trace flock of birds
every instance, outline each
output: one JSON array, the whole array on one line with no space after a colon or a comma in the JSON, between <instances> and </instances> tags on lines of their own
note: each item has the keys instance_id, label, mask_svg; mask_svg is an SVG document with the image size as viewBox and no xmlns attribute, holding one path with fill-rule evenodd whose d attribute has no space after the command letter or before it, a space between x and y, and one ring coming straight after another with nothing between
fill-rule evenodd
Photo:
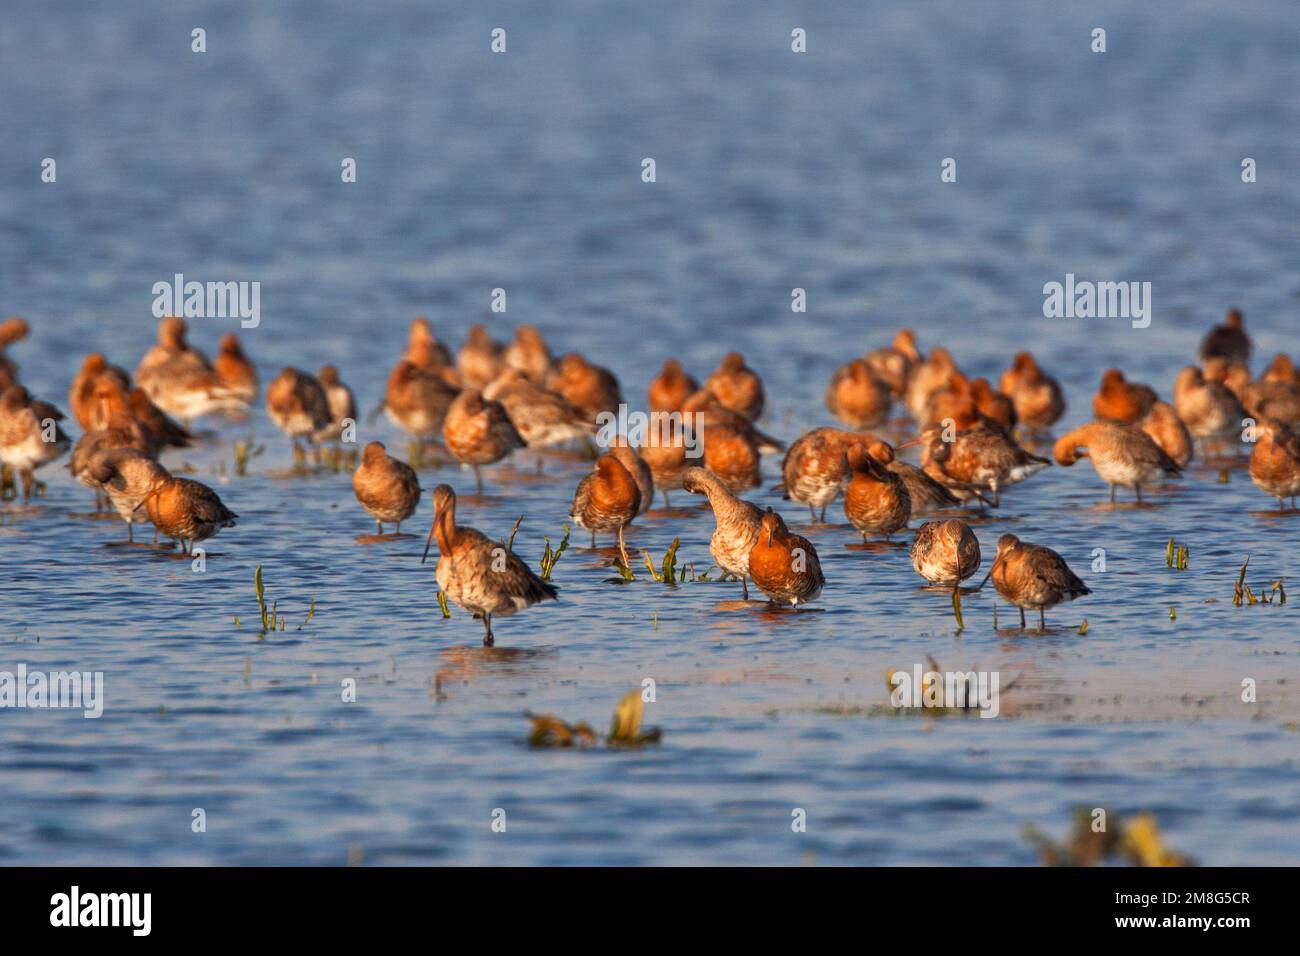
<instances>
[{"instance_id":1,"label":"flock of birds","mask_svg":"<svg viewBox=\"0 0 1300 956\"><path fill-rule=\"evenodd\" d=\"M845 518L865 538L898 534L919 514L999 506L1003 491L1053 464L1033 451L1065 411L1064 391L1028 352L1020 352L996 384L965 375L942 346L922 355L911 330L902 330L889 345L850 361L831 375L825 406L844 427L816 427L786 447L756 426L766 402L762 378L735 352L701 383L670 358L650 384L647 409L701 423L699 435L677 428L635 448L623 437L603 449L576 488L570 518L592 535L613 534L626 567L625 528L655 500L677 489L706 496L716 522L709 549L717 567L740 581L747 601L750 580L775 604L796 606L816 599L825 581L813 542L791 531L781 515L739 497L760 484L760 457L784 451L780 492L824 523L828 505L840 497ZM238 518L208 485L171 474L158 460L164 450L196 442L189 423L204 415L244 416L259 392L258 375L233 332L222 337L215 361L188 345L184 320L167 316L159 325L158 339L131 374L95 353L86 356L70 387L68 405L83 434L74 445L62 429L63 413L23 388L8 348L28 336L28 324L16 316L0 323L0 450L7 490L30 499L36 470L69 452L71 474L96 492L97 511L112 506L128 526L148 522L187 553ZM1237 310L1202 341L1198 363L1179 372L1169 405L1149 386L1128 381L1119 369L1107 370L1093 399L1094 420L1055 439L1051 458L1064 467L1086 457L1111 491L1142 488L1181 474L1195 453L1239 455L1248 444L1251 480L1285 507L1300 491L1300 375L1287 355L1278 355L1258 379L1249 371L1252 346ZM421 317L412 322L405 352L389 374L382 410L412 441L412 458L435 446L474 472L480 495L483 469L520 450L591 443L601 413L617 413L624 400L616 376L574 352L556 358L536 328L521 325L510 344L497 343L483 326L475 326L455 357ZM438 587L483 623L485 645L493 645L492 621L558 595L504 544L456 522L456 493L442 483L433 490L434 517L423 559L436 541ZM285 367L264 390L267 415L291 440L297 462L331 444L354 442L357 403L335 367L326 365L314 375ZM1058 553L1008 534L1000 537L990 575L998 594L1021 610L1038 609L1042 628L1045 609L1090 593ZM374 440L366 445L352 479L357 500L382 530L411 518L422 496L417 471ZM928 583L954 592L982 565L979 544L967 521L943 517L922 523L909 552L914 568ZM915 420L917 435L895 446L872 432L887 425L896 402ZM919 446L920 465L903 462L895 451Z\"/></svg>"}]
</instances>

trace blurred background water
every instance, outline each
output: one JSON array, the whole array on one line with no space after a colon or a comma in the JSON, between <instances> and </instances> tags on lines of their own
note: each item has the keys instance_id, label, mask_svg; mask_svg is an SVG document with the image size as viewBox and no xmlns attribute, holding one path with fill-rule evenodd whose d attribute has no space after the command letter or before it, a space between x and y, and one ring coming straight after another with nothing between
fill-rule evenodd
<instances>
[{"instance_id":1,"label":"blurred background water","mask_svg":"<svg viewBox=\"0 0 1300 956\"><path fill-rule=\"evenodd\" d=\"M701 378L733 347L766 377L771 409L763 426L787 440L827 419L821 395L831 370L909 325L975 374L994 375L1024 346L1067 386L1067 427L1085 421L1100 371L1113 364L1164 392L1229 304L1243 307L1261 359L1296 347L1300 22L1285 2L915 3L72 3L8 4L0 37L0 309L31 321L32 338L11 350L31 391L60 404L86 350L132 369L155 335L152 284L173 277L261 282L262 325L241 335L265 382L282 366L335 363L369 411L417 313L455 347L476 320L505 340L520 322L616 371L634 408L664 357L677 355ZM353 540L373 528L342 473L283 479L290 452L259 408L250 424L268 449L243 479L231 476L232 445L249 427L218 422L205 445L165 459L213 484L242 520L209 544L208 568L111 547L121 526L71 518L91 501L60 465L46 469L47 497L0 522L0 668L104 670L106 713L0 710L0 863L675 863L1030 864L1024 825L1063 835L1073 805L1155 811L1173 846L1209 864L1296 863L1300 840L1296 631L1289 607L1233 608L1231 582L1247 553L1260 580L1291 574L1300 520L1276 517L1242 471L1198 470L1151 509L1110 511L1091 468L1053 469L1012 490L996 520L977 527L987 563L1006 530L1060 550L1096 593L1051 613L1046 636L993 630L991 590L966 599L966 631L957 635L946 597L919 590L904 550L860 552L848 527L812 531L830 582L813 612L791 615L736 608L731 584L616 585L580 532L555 572L563 600L499 623L497 653L479 650L480 626L459 610L443 621L419 538L368 547ZM926 658L1020 677L996 720L870 716L886 700L884 671ZM489 500L462 507L462 520L496 537L526 514L515 548L531 562L559 535L583 463L554 462L541 483L489 472ZM662 746L633 752L536 752L524 747L527 709L603 725L617 697L652 676L659 690L646 718L666 731ZM1154 323L1142 331L1121 320L1043 319L1042 285L1065 277L1152 282ZM710 514L643 517L629 540L657 555L678 535L684 560L706 566ZM259 640L251 574L259 563L289 628ZM194 320L190 339L210 353L231 320ZM780 464L769 458L757 501L805 518L773 492ZM1175 574L1162 561L1169 536L1191 545L1191 569ZM1240 703L1242 678L1259 681L1259 704ZM58 184L40 183L42 158L58 160ZM508 53L489 53L492 28L507 29ZM807 289L808 313L790 312L791 288ZM508 290L506 314L488 311L492 288ZM361 434L403 444L382 420ZM958 160L958 182L939 182L944 157ZM808 53L790 52L792 28L807 30ZM1090 52L1092 28L1107 29L1107 53ZM357 183L340 182L342 158L357 159ZM190 52L192 28L207 30L207 53ZM342 679L358 680L357 702L340 702ZM657 183L640 181L642 158L657 160ZM791 832L792 808L807 810L807 833ZM1258 183L1239 179L1246 156L1258 161ZM492 809L507 810L507 832L490 831ZM207 811L207 833L190 831L195 807ZM1107 551L1106 573L1089 570L1097 547ZM470 481L449 468L422 481Z\"/></svg>"}]
</instances>

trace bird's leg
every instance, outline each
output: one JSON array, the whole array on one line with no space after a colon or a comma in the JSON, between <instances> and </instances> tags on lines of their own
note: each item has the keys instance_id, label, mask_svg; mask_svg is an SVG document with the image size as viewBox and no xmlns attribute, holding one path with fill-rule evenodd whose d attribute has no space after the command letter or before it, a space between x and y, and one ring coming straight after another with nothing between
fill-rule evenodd
<instances>
[{"instance_id":1,"label":"bird's leg","mask_svg":"<svg viewBox=\"0 0 1300 956\"><path fill-rule=\"evenodd\" d=\"M1020 626L1022 630L1026 627L1026 623L1024 611L1023 607L1020 607L1019 610L1020 622Z\"/></svg>"},{"instance_id":2,"label":"bird's leg","mask_svg":"<svg viewBox=\"0 0 1300 956\"><path fill-rule=\"evenodd\" d=\"M667 489L663 489L662 491L666 509L671 507L670 503Z\"/></svg>"},{"instance_id":3,"label":"bird's leg","mask_svg":"<svg viewBox=\"0 0 1300 956\"><path fill-rule=\"evenodd\" d=\"M1045 623L1044 608L1040 606L1040 625L1039 632L1041 633L1045 631Z\"/></svg>"},{"instance_id":4,"label":"bird's leg","mask_svg":"<svg viewBox=\"0 0 1300 956\"><path fill-rule=\"evenodd\" d=\"M741 575L742 586L742 590L743 600L748 601L747 577Z\"/></svg>"},{"instance_id":5,"label":"bird's leg","mask_svg":"<svg viewBox=\"0 0 1300 956\"><path fill-rule=\"evenodd\" d=\"M1116 487L1113 483L1110 486L1110 503L1114 504L1116 500Z\"/></svg>"},{"instance_id":6,"label":"bird's leg","mask_svg":"<svg viewBox=\"0 0 1300 956\"><path fill-rule=\"evenodd\" d=\"M129 517L127 520L128 532L128 543L133 543L133 524Z\"/></svg>"},{"instance_id":7,"label":"bird's leg","mask_svg":"<svg viewBox=\"0 0 1300 956\"><path fill-rule=\"evenodd\" d=\"M1135 484L1135 490L1137 502L1140 504L1142 500L1141 495L1140 484Z\"/></svg>"},{"instance_id":8,"label":"bird's leg","mask_svg":"<svg viewBox=\"0 0 1300 956\"><path fill-rule=\"evenodd\" d=\"M30 500L34 483L34 473L30 470L24 470L21 472L22 492L23 500L24 504Z\"/></svg>"},{"instance_id":9,"label":"bird's leg","mask_svg":"<svg viewBox=\"0 0 1300 956\"><path fill-rule=\"evenodd\" d=\"M826 506L823 506L820 513L820 523L825 523L826 517Z\"/></svg>"},{"instance_id":10,"label":"bird's leg","mask_svg":"<svg viewBox=\"0 0 1300 956\"><path fill-rule=\"evenodd\" d=\"M382 528L382 523L376 519L377 533L378 536L382 536L383 533Z\"/></svg>"},{"instance_id":11,"label":"bird's leg","mask_svg":"<svg viewBox=\"0 0 1300 956\"><path fill-rule=\"evenodd\" d=\"M624 566L630 569L630 563L624 541L624 525L620 524L618 531L618 542L620 553Z\"/></svg>"},{"instance_id":12,"label":"bird's leg","mask_svg":"<svg viewBox=\"0 0 1300 956\"><path fill-rule=\"evenodd\" d=\"M477 495L481 497L483 494L483 484L480 465L475 464L473 468L476 480Z\"/></svg>"},{"instance_id":13,"label":"bird's leg","mask_svg":"<svg viewBox=\"0 0 1300 956\"><path fill-rule=\"evenodd\" d=\"M817 520L817 512L813 504L809 503L810 515L810 521L815 523Z\"/></svg>"},{"instance_id":14,"label":"bird's leg","mask_svg":"<svg viewBox=\"0 0 1300 956\"><path fill-rule=\"evenodd\" d=\"M494 636L491 627L490 614L482 614L484 625L484 629L483 646L488 647L494 646Z\"/></svg>"},{"instance_id":15,"label":"bird's leg","mask_svg":"<svg viewBox=\"0 0 1300 956\"><path fill-rule=\"evenodd\" d=\"M395 535L400 536L400 525L401 523L400 520L396 522L395 531Z\"/></svg>"}]
</instances>

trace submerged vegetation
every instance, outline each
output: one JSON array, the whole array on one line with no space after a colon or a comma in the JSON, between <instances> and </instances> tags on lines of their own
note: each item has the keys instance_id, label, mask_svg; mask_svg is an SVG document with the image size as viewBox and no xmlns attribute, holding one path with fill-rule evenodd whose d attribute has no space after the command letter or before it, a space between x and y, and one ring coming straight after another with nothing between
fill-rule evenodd
<instances>
[{"instance_id":1,"label":"submerged vegetation","mask_svg":"<svg viewBox=\"0 0 1300 956\"><path fill-rule=\"evenodd\" d=\"M1025 838L1038 852L1044 866L1088 867L1109 863L1121 863L1141 867L1183 867L1196 865L1192 859L1167 847L1154 815L1146 811L1135 814L1131 819L1108 813L1102 808L1091 809L1080 806L1074 810L1074 828L1063 843L1057 844L1032 825L1026 825L1024 832Z\"/></svg>"},{"instance_id":2,"label":"submerged vegetation","mask_svg":"<svg viewBox=\"0 0 1300 956\"><path fill-rule=\"evenodd\" d=\"M610 730L604 741L606 747L634 747L660 743L663 732L658 728L640 729L644 713L643 691L638 688L630 691L619 700L612 715ZM526 711L525 716L533 723L526 742L531 746L540 748L591 747L599 742L598 736L589 724L581 722L571 724L551 714L534 714Z\"/></svg>"}]
</instances>

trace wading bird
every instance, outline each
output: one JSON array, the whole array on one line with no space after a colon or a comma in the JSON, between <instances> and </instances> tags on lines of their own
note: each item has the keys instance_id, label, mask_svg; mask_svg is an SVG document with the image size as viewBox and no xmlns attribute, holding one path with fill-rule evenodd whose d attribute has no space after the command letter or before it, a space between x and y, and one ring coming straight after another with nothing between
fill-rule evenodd
<instances>
[{"instance_id":1,"label":"wading bird","mask_svg":"<svg viewBox=\"0 0 1300 956\"><path fill-rule=\"evenodd\" d=\"M647 401L648 407L651 411L672 412L682 410L687 399L701 388L699 383L685 371L678 360L669 358L664 362L660 372L651 382L648 390Z\"/></svg>"},{"instance_id":2,"label":"wading bird","mask_svg":"<svg viewBox=\"0 0 1300 956\"><path fill-rule=\"evenodd\" d=\"M743 599L748 600L749 555L758 539L763 513L758 507L733 495L720 479L704 468L691 466L682 474L682 488L688 492L706 495L715 518L715 529L710 541L710 552L717 565L725 572L741 579Z\"/></svg>"},{"instance_id":3,"label":"wading bird","mask_svg":"<svg viewBox=\"0 0 1300 956\"><path fill-rule=\"evenodd\" d=\"M352 484L356 498L377 523L377 534L382 535L384 523L394 524L396 533L400 535L400 524L414 513L419 503L421 491L416 473L409 465L388 455L382 442L372 441L364 449L361 463L353 474Z\"/></svg>"},{"instance_id":4,"label":"wading bird","mask_svg":"<svg viewBox=\"0 0 1300 956\"><path fill-rule=\"evenodd\" d=\"M895 532L906 527L911 515L911 500L904 479L887 468L887 463L879 460L861 445L851 445L845 453L850 479L844 493L843 507L846 518L862 534L864 542L869 535L884 535L887 540Z\"/></svg>"},{"instance_id":5,"label":"wading bird","mask_svg":"<svg viewBox=\"0 0 1300 956\"><path fill-rule=\"evenodd\" d=\"M946 520L925 522L919 529L910 551L911 560L915 571L930 584L952 588L955 595L961 582L970 577L979 569L981 554L977 538L969 525L958 519Z\"/></svg>"},{"instance_id":6,"label":"wading bird","mask_svg":"<svg viewBox=\"0 0 1300 956\"><path fill-rule=\"evenodd\" d=\"M432 542L436 539L440 554L435 573L439 588L455 603L484 622L483 645L489 647L494 645L491 616L509 616L541 601L557 599L558 589L542 580L504 544L495 543L473 528L456 526L456 494L450 486L443 484L433 490L435 515L422 560L426 561Z\"/></svg>"},{"instance_id":7,"label":"wading bird","mask_svg":"<svg viewBox=\"0 0 1300 956\"><path fill-rule=\"evenodd\" d=\"M184 478L177 478L167 474L156 482L147 494L143 503L150 519L161 534L180 542L182 553L192 554L194 544L214 536L221 528L233 527L238 516L225 506L214 490L199 482Z\"/></svg>"},{"instance_id":8,"label":"wading bird","mask_svg":"<svg viewBox=\"0 0 1300 956\"><path fill-rule=\"evenodd\" d=\"M890 390L876 376L865 359L858 358L842 366L833 373L825 395L825 405L835 418L852 428L861 430L881 426L888 418L891 406Z\"/></svg>"},{"instance_id":9,"label":"wading bird","mask_svg":"<svg viewBox=\"0 0 1300 956\"><path fill-rule=\"evenodd\" d=\"M59 410L49 403L31 398L26 388L20 385L13 385L0 396L0 461L9 467L21 482L23 502L29 501L35 483L34 472L59 457L69 449L70 441L58 423L65 417Z\"/></svg>"},{"instance_id":10,"label":"wading bird","mask_svg":"<svg viewBox=\"0 0 1300 956\"><path fill-rule=\"evenodd\" d=\"M593 471L581 479L576 489L570 516L578 526L591 532L593 550L596 545L596 534L607 532L616 533L620 554L625 567L630 567L624 540L624 530L640 511L641 493L635 479L616 457L607 453L597 459Z\"/></svg>"},{"instance_id":11,"label":"wading bird","mask_svg":"<svg viewBox=\"0 0 1300 956\"><path fill-rule=\"evenodd\" d=\"M1243 315L1239 309L1233 308L1228 310L1224 325L1214 327L1205 337L1200 345L1199 354L1203 361L1212 358L1223 358L1230 361L1249 362L1252 346L1250 338L1244 329Z\"/></svg>"},{"instance_id":12,"label":"wading bird","mask_svg":"<svg viewBox=\"0 0 1300 956\"><path fill-rule=\"evenodd\" d=\"M1017 418L1024 427L1031 431L1046 431L1062 416L1066 406L1063 391L1057 380L1044 372L1031 353L1022 351L1015 356L1011 367L1002 373L999 383L999 390L1009 396L1013 401Z\"/></svg>"},{"instance_id":13,"label":"wading bird","mask_svg":"<svg viewBox=\"0 0 1300 956\"><path fill-rule=\"evenodd\" d=\"M753 421L761 415L765 399L764 389L760 376L747 366L742 355L736 351L724 356L718 368L705 381L703 387L712 393L723 406Z\"/></svg>"},{"instance_id":14,"label":"wading bird","mask_svg":"<svg viewBox=\"0 0 1300 956\"><path fill-rule=\"evenodd\" d=\"M1300 494L1300 439L1284 424L1266 419L1257 423L1255 427L1256 440L1250 456L1249 471L1252 480L1255 485L1278 500L1280 510L1284 510L1288 497L1291 502L1291 509L1295 510L1295 497Z\"/></svg>"},{"instance_id":15,"label":"wading bird","mask_svg":"<svg viewBox=\"0 0 1300 956\"><path fill-rule=\"evenodd\" d=\"M467 340L457 356L457 371L462 384L467 389L482 389L495 378L506 367L503 355L504 347L492 337L483 325L477 324L470 327Z\"/></svg>"},{"instance_id":16,"label":"wading bird","mask_svg":"<svg viewBox=\"0 0 1300 956\"><path fill-rule=\"evenodd\" d=\"M1092 422L1075 429L1062 436L1054 445L1054 455L1058 464L1070 468L1081 456L1089 459L1099 477L1110 486L1110 501L1114 503L1117 487L1132 488L1141 503L1141 486L1163 476L1176 477L1182 473L1180 467L1153 439L1136 426L1119 425L1108 422Z\"/></svg>"},{"instance_id":17,"label":"wading bird","mask_svg":"<svg viewBox=\"0 0 1300 956\"><path fill-rule=\"evenodd\" d=\"M150 521L147 509L141 507L152 490L170 475L164 467L133 448L123 447L99 452L92 457L85 470L83 480L107 496L114 508L126 523L128 530L128 543L133 543L133 524Z\"/></svg>"},{"instance_id":18,"label":"wading bird","mask_svg":"<svg viewBox=\"0 0 1300 956\"><path fill-rule=\"evenodd\" d=\"M269 385L266 394L266 408L271 421L291 439L295 462L302 463L305 449L299 444L300 438L309 446L315 444L316 436L330 425L330 407L325 391L314 377L291 367L285 367Z\"/></svg>"},{"instance_id":19,"label":"wading bird","mask_svg":"<svg viewBox=\"0 0 1300 956\"><path fill-rule=\"evenodd\" d=\"M780 515L768 508L762 516L758 538L749 554L749 571L756 585L774 604L795 606L812 601L820 594L825 581L815 547L805 538L789 531Z\"/></svg>"},{"instance_id":20,"label":"wading bird","mask_svg":"<svg viewBox=\"0 0 1300 956\"><path fill-rule=\"evenodd\" d=\"M444 443L450 454L463 465L471 466L475 474L477 494L482 495L483 487L481 468L502 460L516 449L524 447L524 441L512 424L503 406L498 402L485 399L476 388L467 388L458 395L448 408L443 424L442 432Z\"/></svg>"},{"instance_id":21,"label":"wading bird","mask_svg":"<svg viewBox=\"0 0 1300 956\"><path fill-rule=\"evenodd\" d=\"M997 555L991 573L996 591L1006 600L1019 608L1021 628L1025 627L1024 608L1037 608L1040 614L1040 632L1045 628L1044 609L1089 594L1090 590L1070 569L1062 557L1055 551L1048 548L1023 542L1015 535L1007 534L999 538Z\"/></svg>"}]
</instances>

